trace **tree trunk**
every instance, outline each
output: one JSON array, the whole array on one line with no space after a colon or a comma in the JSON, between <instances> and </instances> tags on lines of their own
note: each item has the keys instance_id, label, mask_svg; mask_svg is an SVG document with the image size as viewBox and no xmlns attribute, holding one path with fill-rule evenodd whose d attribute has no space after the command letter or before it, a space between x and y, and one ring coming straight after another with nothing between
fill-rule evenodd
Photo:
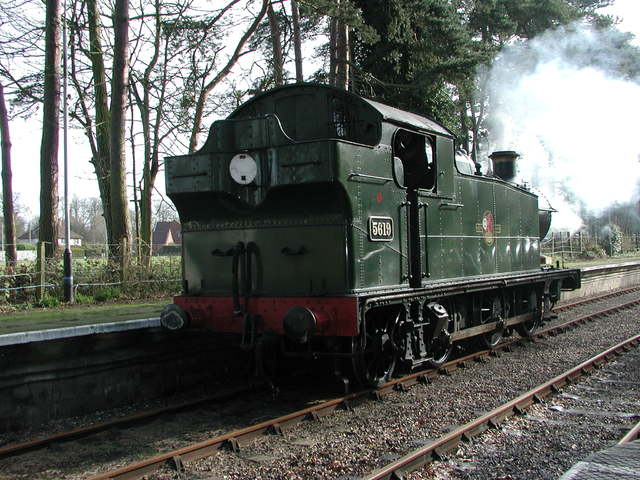
<instances>
[{"instance_id":1,"label":"tree trunk","mask_svg":"<svg viewBox=\"0 0 640 480\"><path fill-rule=\"evenodd\" d=\"M337 44L338 22L337 18L331 17L330 21L329 32L329 84L335 86L336 84L337 54Z\"/></svg>"},{"instance_id":2,"label":"tree trunk","mask_svg":"<svg viewBox=\"0 0 640 480\"><path fill-rule=\"evenodd\" d=\"M330 72L329 77L331 85L348 90L350 78L350 56L349 33L349 26L336 17L331 19L330 30ZM336 0L336 3L340 4L340 0Z\"/></svg>"},{"instance_id":3,"label":"tree trunk","mask_svg":"<svg viewBox=\"0 0 640 480\"><path fill-rule=\"evenodd\" d=\"M304 81L303 70L303 63L301 47L300 19L299 16L299 5L297 0L291 0L293 31L294 52L295 60L296 82L300 83Z\"/></svg>"},{"instance_id":4,"label":"tree trunk","mask_svg":"<svg viewBox=\"0 0 640 480\"><path fill-rule=\"evenodd\" d=\"M95 99L95 119L96 151L91 162L94 166L98 183L107 233L107 240L110 245L115 243L112 226L110 174L111 170L110 161L110 115L108 105L108 95L102 44L101 39L101 30L97 0L87 0L87 11L89 27L89 56L92 66L93 84Z\"/></svg>"},{"instance_id":5,"label":"tree trunk","mask_svg":"<svg viewBox=\"0 0 640 480\"><path fill-rule=\"evenodd\" d=\"M273 55L274 80L276 85L279 86L284 84L283 67L284 62L283 57L281 41L281 33L278 19L274 11L272 2L270 2L267 10L267 14L271 33L271 39Z\"/></svg>"},{"instance_id":6,"label":"tree trunk","mask_svg":"<svg viewBox=\"0 0 640 480\"><path fill-rule=\"evenodd\" d=\"M40 197L39 242L45 242L45 257L49 258L54 255L58 245L58 163L60 88L60 5L59 0L46 0L45 66L43 113L43 129L41 146Z\"/></svg>"},{"instance_id":7,"label":"tree trunk","mask_svg":"<svg viewBox=\"0 0 640 480\"><path fill-rule=\"evenodd\" d=\"M337 23L336 48L336 86L347 90L349 89L350 73L350 56L349 33L349 28L345 23L338 21Z\"/></svg>"},{"instance_id":8,"label":"tree trunk","mask_svg":"<svg viewBox=\"0 0 640 480\"><path fill-rule=\"evenodd\" d=\"M130 245L130 229L126 185L125 144L126 103L128 76L128 31L129 23L128 0L115 0L114 9L114 55L111 94L110 150L110 187L111 209L111 221L113 232L113 240L116 244L111 246L112 253L118 255L126 255L126 251L121 250L122 244ZM123 258L123 269L126 269L127 259Z\"/></svg>"},{"instance_id":9,"label":"tree trunk","mask_svg":"<svg viewBox=\"0 0 640 480\"><path fill-rule=\"evenodd\" d=\"M4 231L5 263L9 272L13 267L17 259L15 227L15 221L12 186L11 149L12 144L10 138L8 115L4 94L4 87L0 82L0 132L2 144L2 169L3 203Z\"/></svg>"},{"instance_id":10,"label":"tree trunk","mask_svg":"<svg viewBox=\"0 0 640 480\"><path fill-rule=\"evenodd\" d=\"M462 90L458 87L458 95L459 93L458 103L459 117L461 133L460 138L460 146L464 149L467 154L470 150L469 147L469 125L468 108L468 104L465 97L463 97Z\"/></svg>"},{"instance_id":11,"label":"tree trunk","mask_svg":"<svg viewBox=\"0 0 640 480\"><path fill-rule=\"evenodd\" d=\"M151 174L150 170L147 167L143 175L142 186L140 193L140 219L141 255L144 265L149 266L152 252L152 233L151 229L152 221L152 197L153 185L156 176Z\"/></svg>"},{"instance_id":12,"label":"tree trunk","mask_svg":"<svg viewBox=\"0 0 640 480\"><path fill-rule=\"evenodd\" d=\"M135 228L133 234L135 235L134 240L134 244L136 251L136 257L139 263L140 262L141 248L140 241L141 237L140 232L140 205L138 196L139 186L137 176L137 165L136 150L137 146L135 142L135 124L133 116L132 114L129 120L129 131L132 162L132 178L133 192L134 214L134 224ZM133 106L132 92L133 88L129 88L129 101Z\"/></svg>"}]
</instances>

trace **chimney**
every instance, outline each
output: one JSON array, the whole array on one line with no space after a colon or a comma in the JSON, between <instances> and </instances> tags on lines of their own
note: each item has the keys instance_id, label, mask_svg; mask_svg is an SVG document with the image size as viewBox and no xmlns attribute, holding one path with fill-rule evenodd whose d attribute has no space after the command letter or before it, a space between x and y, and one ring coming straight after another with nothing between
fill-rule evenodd
<instances>
[{"instance_id":1,"label":"chimney","mask_svg":"<svg viewBox=\"0 0 640 480\"><path fill-rule=\"evenodd\" d=\"M516 170L516 160L520 155L514 151L497 151L488 156L492 161L493 171L494 175L505 181L510 182L515 178Z\"/></svg>"}]
</instances>

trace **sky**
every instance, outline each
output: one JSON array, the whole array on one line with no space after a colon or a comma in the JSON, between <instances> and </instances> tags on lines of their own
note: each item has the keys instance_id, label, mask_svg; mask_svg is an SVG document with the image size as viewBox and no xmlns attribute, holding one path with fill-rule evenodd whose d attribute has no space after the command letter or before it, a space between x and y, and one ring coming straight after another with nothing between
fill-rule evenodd
<instances>
[{"instance_id":1,"label":"sky","mask_svg":"<svg viewBox=\"0 0 640 480\"><path fill-rule=\"evenodd\" d=\"M41 135L40 129L41 111L26 121L15 120L11 123L12 145L13 177L14 192L19 196L19 204L23 206L23 216L29 218L38 215L39 205L39 155ZM70 196L76 196L82 198L99 196L95 179L95 174L90 163L90 152L85 138L80 130L70 130L68 147ZM636 37L636 44L640 45L640 0L616 0L614 4L603 11L610 14L618 16L622 21L618 27L620 30L632 32ZM60 161L60 193L62 199L63 189L63 174L62 135L61 133ZM156 184L159 191L164 192L164 176L161 172L157 179ZM129 173L127 185L132 186L132 178ZM187 153L175 151L176 155ZM201 138L202 143L206 138Z\"/></svg>"}]
</instances>

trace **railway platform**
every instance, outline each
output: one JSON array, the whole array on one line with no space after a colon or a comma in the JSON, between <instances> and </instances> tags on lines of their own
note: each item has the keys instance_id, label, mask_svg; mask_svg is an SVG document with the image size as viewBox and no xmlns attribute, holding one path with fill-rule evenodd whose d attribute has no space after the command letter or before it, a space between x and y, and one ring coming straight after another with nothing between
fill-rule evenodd
<instances>
[{"instance_id":1,"label":"railway platform","mask_svg":"<svg viewBox=\"0 0 640 480\"><path fill-rule=\"evenodd\" d=\"M0 314L0 347L27 343L70 338L97 334L116 333L139 329L159 327L159 315L164 305L171 302L170 297L156 300L130 303L108 303L96 305L77 306L31 311L8 312Z\"/></svg>"},{"instance_id":2,"label":"railway platform","mask_svg":"<svg viewBox=\"0 0 640 480\"><path fill-rule=\"evenodd\" d=\"M626 443L621 443L592 455L582 461L577 463L560 478L560 480L619 480L623 479L634 480L640 479L640 439L635 441Z\"/></svg>"},{"instance_id":3,"label":"railway platform","mask_svg":"<svg viewBox=\"0 0 640 480\"><path fill-rule=\"evenodd\" d=\"M171 300L167 298L147 302L80 305L35 311L7 312L0 314L0 432L21 429L59 419L130 404L145 399L161 397L167 393L195 388L216 376L203 370L216 362L213 356L217 345L210 336L188 332L166 332L158 326L160 310Z\"/></svg>"}]
</instances>

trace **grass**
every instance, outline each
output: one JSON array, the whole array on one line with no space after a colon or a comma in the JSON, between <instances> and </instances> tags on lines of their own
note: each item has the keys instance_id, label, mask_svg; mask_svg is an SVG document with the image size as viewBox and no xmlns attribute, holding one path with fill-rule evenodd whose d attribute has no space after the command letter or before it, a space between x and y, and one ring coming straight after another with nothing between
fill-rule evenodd
<instances>
[{"instance_id":1,"label":"grass","mask_svg":"<svg viewBox=\"0 0 640 480\"><path fill-rule=\"evenodd\" d=\"M164 298L130 303L108 303L97 305L78 305L59 307L50 309L22 311L10 313L1 313L0 318L0 335L12 333L95 324L146 318L158 317L163 306L171 302L171 298Z\"/></svg>"}]
</instances>

